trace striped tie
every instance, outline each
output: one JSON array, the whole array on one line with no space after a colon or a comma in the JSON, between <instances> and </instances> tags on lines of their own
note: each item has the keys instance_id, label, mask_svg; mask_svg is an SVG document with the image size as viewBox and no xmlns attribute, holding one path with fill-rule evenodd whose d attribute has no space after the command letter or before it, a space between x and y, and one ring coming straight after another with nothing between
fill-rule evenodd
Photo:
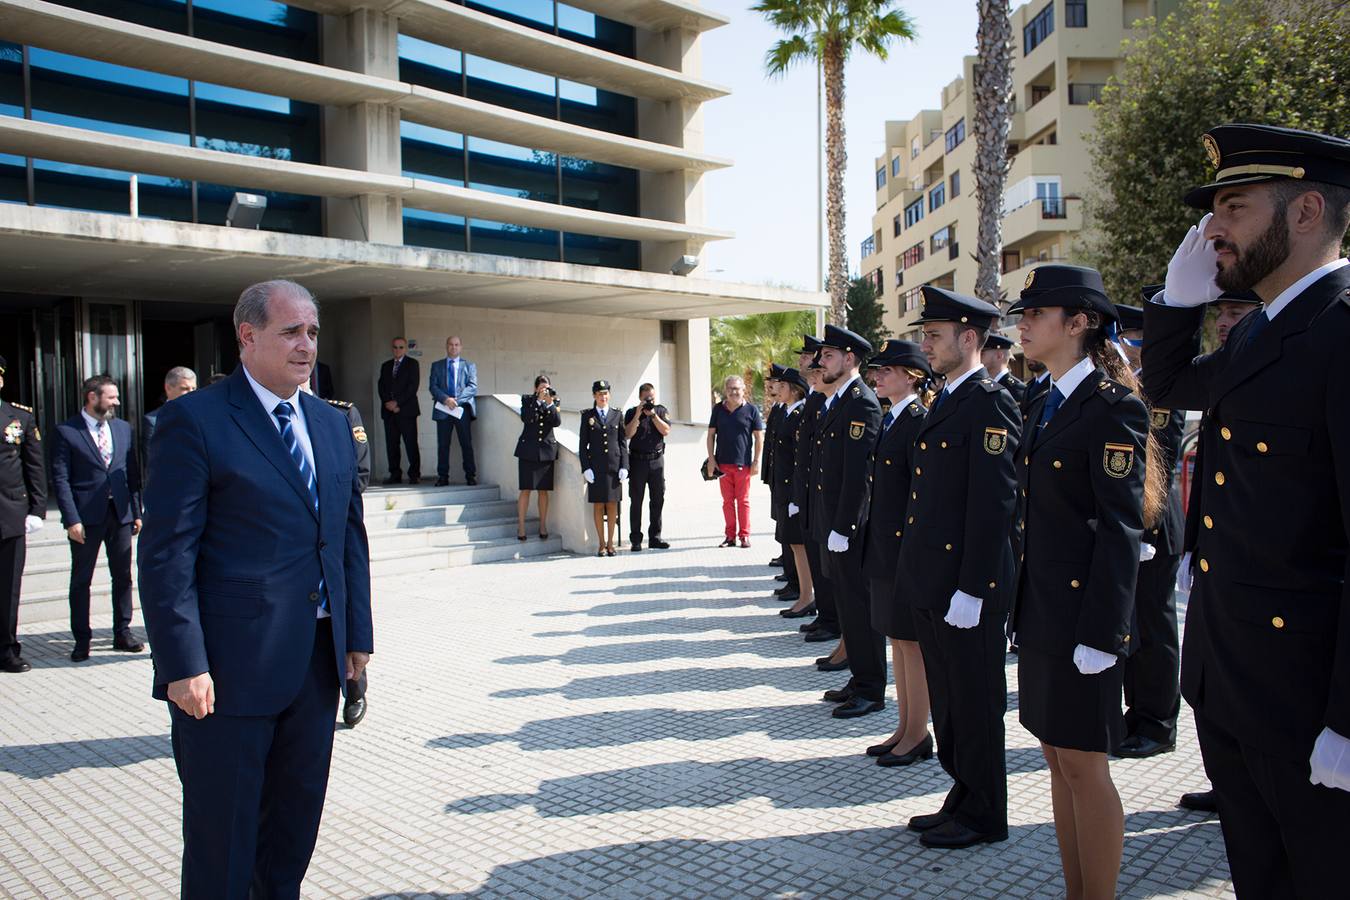
<instances>
[{"instance_id":1,"label":"striped tie","mask_svg":"<svg viewBox=\"0 0 1350 900\"><path fill-rule=\"evenodd\" d=\"M293 426L294 409L289 402L283 401L274 408L273 413L280 425L282 439L291 457L297 466L310 494L314 511L320 509L315 475L296 437ZM321 576L318 592L322 597L321 609L328 610L328 596Z\"/></svg>"}]
</instances>

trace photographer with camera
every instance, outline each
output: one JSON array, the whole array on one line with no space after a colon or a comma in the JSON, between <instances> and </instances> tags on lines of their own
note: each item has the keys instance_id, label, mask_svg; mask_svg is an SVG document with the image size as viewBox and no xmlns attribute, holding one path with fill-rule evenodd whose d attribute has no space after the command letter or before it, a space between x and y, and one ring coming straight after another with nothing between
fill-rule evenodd
<instances>
[{"instance_id":1,"label":"photographer with camera","mask_svg":"<svg viewBox=\"0 0 1350 900\"><path fill-rule=\"evenodd\" d=\"M522 395L520 416L524 425L514 453L518 460L519 484L517 537L520 542L528 539L525 533L525 518L531 491L538 491L539 539L548 539L547 520L551 492L553 488L554 468L558 453L558 445L553 433L554 429L561 425L560 401L547 376L541 374L534 380L534 393Z\"/></svg>"},{"instance_id":2,"label":"photographer with camera","mask_svg":"<svg viewBox=\"0 0 1350 900\"><path fill-rule=\"evenodd\" d=\"M639 387L639 405L625 412L625 436L629 444L630 538L633 552L642 550L642 506L644 494L650 489L650 526L648 532L648 544L655 549L666 549L670 545L661 539L663 506L665 489L664 466L665 438L670 432L669 413L666 407L655 403L655 387L650 383L645 383Z\"/></svg>"}]
</instances>

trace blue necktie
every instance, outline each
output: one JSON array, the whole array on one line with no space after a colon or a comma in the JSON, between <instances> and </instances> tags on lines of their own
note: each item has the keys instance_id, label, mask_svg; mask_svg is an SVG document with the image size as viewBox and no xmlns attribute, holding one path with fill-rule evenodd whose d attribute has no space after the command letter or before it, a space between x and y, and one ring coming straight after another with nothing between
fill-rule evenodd
<instances>
[{"instance_id":1,"label":"blue necktie","mask_svg":"<svg viewBox=\"0 0 1350 900\"><path fill-rule=\"evenodd\" d=\"M945 388L941 391L940 391L934 401L932 406L929 411L931 413L937 410L948 395L949 391Z\"/></svg>"},{"instance_id":2,"label":"blue necktie","mask_svg":"<svg viewBox=\"0 0 1350 900\"><path fill-rule=\"evenodd\" d=\"M319 500L315 475L296 437L293 426L294 409L289 402L283 401L274 408L273 413L281 427L281 437L291 457L297 466L310 494L313 507L317 513L319 506ZM328 610L328 598L321 577L318 591L322 596L321 607Z\"/></svg>"},{"instance_id":3,"label":"blue necktie","mask_svg":"<svg viewBox=\"0 0 1350 900\"><path fill-rule=\"evenodd\" d=\"M1065 397L1056 385L1052 387L1046 401L1039 424L1040 429L1044 429L1051 420L1064 401Z\"/></svg>"},{"instance_id":4,"label":"blue necktie","mask_svg":"<svg viewBox=\"0 0 1350 900\"><path fill-rule=\"evenodd\" d=\"M457 381L456 374L456 360L452 358L447 361L448 389L448 393L451 398L457 397L456 385Z\"/></svg>"},{"instance_id":5,"label":"blue necktie","mask_svg":"<svg viewBox=\"0 0 1350 900\"><path fill-rule=\"evenodd\" d=\"M1241 349L1244 352L1249 349L1259 336L1269 324L1270 320L1265 310L1263 309L1256 313L1254 318L1245 336Z\"/></svg>"},{"instance_id":6,"label":"blue necktie","mask_svg":"<svg viewBox=\"0 0 1350 900\"><path fill-rule=\"evenodd\" d=\"M882 423L882 433L884 435L894 421L894 411L890 409L884 417Z\"/></svg>"}]
</instances>

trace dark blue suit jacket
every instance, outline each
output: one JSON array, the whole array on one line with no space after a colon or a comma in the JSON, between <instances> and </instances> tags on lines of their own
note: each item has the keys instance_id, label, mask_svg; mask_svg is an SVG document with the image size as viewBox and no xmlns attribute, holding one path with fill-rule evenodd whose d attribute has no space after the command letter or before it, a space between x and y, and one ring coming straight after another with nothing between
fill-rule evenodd
<instances>
[{"instance_id":1,"label":"dark blue suit jacket","mask_svg":"<svg viewBox=\"0 0 1350 900\"><path fill-rule=\"evenodd\" d=\"M52 482L63 525L66 529L79 522L89 528L103 525L108 513L108 500L112 499L119 524L128 524L142 516L140 470L129 424L125 420L113 419L108 423L112 434L113 452L110 466L105 469L101 456L81 414L76 415L57 426L52 459Z\"/></svg>"},{"instance_id":2,"label":"dark blue suit jacket","mask_svg":"<svg viewBox=\"0 0 1350 900\"><path fill-rule=\"evenodd\" d=\"M321 578L328 593L338 681L345 683L345 653L373 650L368 547L351 432L341 411L304 393L299 397L313 447L320 510L314 511L307 488L276 427L249 385L242 365L217 388L194 392L165 405L159 413L146 496L146 514L138 548L141 602L155 666L154 697L165 700L167 683L209 671L214 682L217 714L251 716L276 714L288 706L302 687L312 652Z\"/></svg>"}]
</instances>

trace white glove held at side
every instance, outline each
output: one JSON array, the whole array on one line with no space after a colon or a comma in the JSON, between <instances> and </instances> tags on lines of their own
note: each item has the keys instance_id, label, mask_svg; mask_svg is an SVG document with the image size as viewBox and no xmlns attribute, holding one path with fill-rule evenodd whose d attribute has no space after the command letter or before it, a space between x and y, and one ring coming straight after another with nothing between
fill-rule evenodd
<instances>
[{"instance_id":1,"label":"white glove held at side","mask_svg":"<svg viewBox=\"0 0 1350 900\"><path fill-rule=\"evenodd\" d=\"M594 483L594 475L593 470L588 468L583 472L583 476L587 483Z\"/></svg>"},{"instance_id":2,"label":"white glove held at side","mask_svg":"<svg viewBox=\"0 0 1350 900\"><path fill-rule=\"evenodd\" d=\"M43 527L44 523L42 519L33 515L28 515L25 520L25 534L31 534L38 531Z\"/></svg>"},{"instance_id":3,"label":"white glove held at side","mask_svg":"<svg viewBox=\"0 0 1350 900\"><path fill-rule=\"evenodd\" d=\"M1310 780L1312 784L1350 791L1350 740L1329 728L1324 727L1315 742L1310 762L1311 768Z\"/></svg>"},{"instance_id":4,"label":"white glove held at side","mask_svg":"<svg viewBox=\"0 0 1350 900\"><path fill-rule=\"evenodd\" d=\"M1188 551L1183 556L1180 562L1176 578L1176 589L1184 592L1188 592L1192 589L1193 579L1192 553Z\"/></svg>"},{"instance_id":5,"label":"white glove held at side","mask_svg":"<svg viewBox=\"0 0 1350 900\"><path fill-rule=\"evenodd\" d=\"M621 482L626 481L628 477L628 470L625 468L621 468L618 472L618 477Z\"/></svg>"},{"instance_id":6,"label":"white glove held at side","mask_svg":"<svg viewBox=\"0 0 1350 900\"><path fill-rule=\"evenodd\" d=\"M1213 214L1209 213L1188 231L1168 265L1164 290L1161 300L1165 305L1179 307L1196 307L1217 300L1222 292L1216 282L1218 256L1212 242L1205 239L1204 232ZM1154 302L1159 302L1159 298L1154 297Z\"/></svg>"},{"instance_id":7,"label":"white glove held at side","mask_svg":"<svg viewBox=\"0 0 1350 900\"><path fill-rule=\"evenodd\" d=\"M1093 675L1104 671L1116 664L1118 656L1079 644L1075 648L1073 655L1073 662L1082 675Z\"/></svg>"},{"instance_id":8,"label":"white glove held at side","mask_svg":"<svg viewBox=\"0 0 1350 900\"><path fill-rule=\"evenodd\" d=\"M1140 555L1139 558L1140 562L1146 562L1152 560L1156 555L1156 547L1148 543L1141 543Z\"/></svg>"},{"instance_id":9,"label":"white glove held at side","mask_svg":"<svg viewBox=\"0 0 1350 900\"><path fill-rule=\"evenodd\" d=\"M827 549L831 552L839 553L848 551L849 545L849 538L832 530L828 535L827 544Z\"/></svg>"},{"instance_id":10,"label":"white glove held at side","mask_svg":"<svg viewBox=\"0 0 1350 900\"><path fill-rule=\"evenodd\" d=\"M944 618L945 622L954 628L969 629L978 625L982 607L982 599L959 590L954 593L950 601L949 610Z\"/></svg>"},{"instance_id":11,"label":"white glove held at side","mask_svg":"<svg viewBox=\"0 0 1350 900\"><path fill-rule=\"evenodd\" d=\"M790 517L798 515L801 509L794 503L789 502L787 509Z\"/></svg>"}]
</instances>

